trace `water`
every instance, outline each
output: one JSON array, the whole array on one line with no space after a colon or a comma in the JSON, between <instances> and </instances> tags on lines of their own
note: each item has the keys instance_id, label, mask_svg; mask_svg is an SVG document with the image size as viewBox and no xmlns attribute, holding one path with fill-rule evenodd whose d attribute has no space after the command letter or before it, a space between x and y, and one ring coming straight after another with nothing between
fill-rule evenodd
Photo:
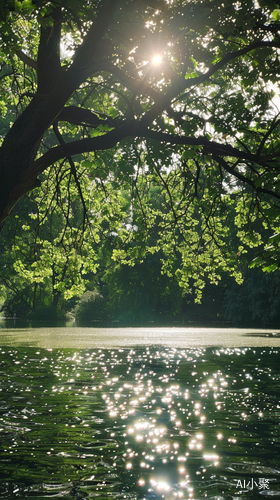
<instances>
[{"instance_id":1,"label":"water","mask_svg":"<svg viewBox=\"0 0 280 500\"><path fill-rule=\"evenodd\" d=\"M220 331L214 332L191 329L153 329L149 335L147 329L105 330L88 329L4 330L0 335L0 497L7 499L18 498L108 499L154 500L161 499L227 499L280 498L280 338L267 337L268 331Z\"/></svg>"}]
</instances>

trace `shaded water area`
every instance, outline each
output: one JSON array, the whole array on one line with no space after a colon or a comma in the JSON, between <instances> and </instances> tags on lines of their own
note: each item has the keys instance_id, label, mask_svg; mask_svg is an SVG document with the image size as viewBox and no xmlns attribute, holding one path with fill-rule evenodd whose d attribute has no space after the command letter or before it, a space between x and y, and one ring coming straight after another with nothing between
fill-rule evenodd
<instances>
[{"instance_id":1,"label":"shaded water area","mask_svg":"<svg viewBox=\"0 0 280 500\"><path fill-rule=\"evenodd\" d=\"M0 498L10 499L14 498L117 499L227 499L280 498L280 338L268 337L270 331L186 329L129 329L124 331L101 329L0 330Z\"/></svg>"}]
</instances>

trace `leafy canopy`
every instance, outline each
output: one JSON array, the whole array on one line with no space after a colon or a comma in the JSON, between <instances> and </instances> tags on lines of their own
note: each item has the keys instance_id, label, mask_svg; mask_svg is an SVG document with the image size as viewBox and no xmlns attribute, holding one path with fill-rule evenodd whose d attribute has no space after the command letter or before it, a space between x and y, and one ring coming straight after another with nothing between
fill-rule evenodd
<instances>
[{"instance_id":1,"label":"leafy canopy","mask_svg":"<svg viewBox=\"0 0 280 500\"><path fill-rule=\"evenodd\" d=\"M52 289L70 296L85 289L82 275L95 270L98 247L107 237L115 240L110 253L116 263L131 263L143 259L146 252L161 254L163 272L176 277L186 291L192 279L200 295L206 275L214 284L224 269L242 279L236 261L251 248L263 247L269 237L269 246L265 253L266 270L274 270L279 266L278 234L280 188L279 102L276 93L279 78L280 3L267 1L173 0L121 0L9 1L1 7L0 106L2 112L0 160L0 223L4 222L19 199L30 192L34 210L30 210L24 224L27 235L31 226L35 239L34 251L25 259L15 257L14 269L27 281L40 283L52 277ZM14 251L18 254L23 240L14 242ZM254 263L261 266L265 257L259 256Z\"/></svg>"}]
</instances>

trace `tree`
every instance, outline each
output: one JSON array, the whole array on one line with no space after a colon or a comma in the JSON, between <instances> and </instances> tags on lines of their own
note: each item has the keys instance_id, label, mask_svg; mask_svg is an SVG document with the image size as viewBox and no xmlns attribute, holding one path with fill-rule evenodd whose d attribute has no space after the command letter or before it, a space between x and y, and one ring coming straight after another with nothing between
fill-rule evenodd
<instances>
[{"instance_id":1,"label":"tree","mask_svg":"<svg viewBox=\"0 0 280 500\"><path fill-rule=\"evenodd\" d=\"M181 285L187 289L191 278L198 290L203 288L203 274L208 273L214 283L219 279L219 267L233 272L235 255L246 251L245 246L260 246L263 242L259 232L250 226L256 219L268 228L268 237L278 232L280 186L278 127L280 123L278 107L273 102L273 87L279 80L280 6L277 2L247 0L239 3L216 0L187 1L83 0L33 0L10 0L1 8L0 105L4 116L1 128L2 142L0 150L0 225L4 222L19 199L34 190L34 196L43 198L46 181L50 190L47 200L57 204L67 226L59 231L68 238L67 249L75 255L81 241L89 241L92 228L96 225L95 235L112 234L111 224L102 206L102 222L91 200L104 190L104 203L114 201L113 209L119 239L113 253L117 262L143 258L146 242L152 252L164 249L163 270L168 274L176 272ZM234 202L236 209L236 223L239 228L236 248L227 249L227 238L230 226L227 213ZM126 193L126 207L122 215L119 211L117 197L113 193L113 186ZM162 198L158 207L151 200L158 188ZM45 220L42 214L36 222ZM60 289L56 282L53 290Z\"/></svg>"},{"instance_id":2,"label":"tree","mask_svg":"<svg viewBox=\"0 0 280 500\"><path fill-rule=\"evenodd\" d=\"M128 138L139 137L170 145L186 159L198 154L199 162L213 162L259 194L267 194L280 199L275 182L278 172L279 151L275 137L279 121L269 103L271 95L266 89L267 81L276 82L279 75L278 53L279 45L279 5L275 2L260 2L260 8L252 0L239 3L214 1L190 2L184 0L175 2L153 1L149 3L122 0L79 2L57 0L53 2L9 1L2 13L2 79L16 82L17 92L14 104L22 109L19 115L14 111L13 123L1 146L1 224L21 196L41 184L38 176L56 162L89 152L108 150ZM56 133L58 144L46 150L44 139L51 127L62 129L71 136L71 124L78 125L79 140L63 140L60 131ZM69 58L60 58L61 43L71 45L74 51ZM248 147L247 136L253 137Z\"/></svg>"}]
</instances>

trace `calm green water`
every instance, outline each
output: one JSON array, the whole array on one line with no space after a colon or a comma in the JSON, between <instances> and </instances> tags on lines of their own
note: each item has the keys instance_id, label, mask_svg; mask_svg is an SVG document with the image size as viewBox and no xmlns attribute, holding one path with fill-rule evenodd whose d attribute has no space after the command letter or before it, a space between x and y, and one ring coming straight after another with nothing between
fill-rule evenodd
<instances>
[{"instance_id":1,"label":"calm green water","mask_svg":"<svg viewBox=\"0 0 280 500\"><path fill-rule=\"evenodd\" d=\"M0 357L0 498L11 498L120 499L223 499L280 498L280 343L278 339L279 346L245 347L175 347L159 345L108 348L51 348L7 345L3 340Z\"/></svg>"}]
</instances>

